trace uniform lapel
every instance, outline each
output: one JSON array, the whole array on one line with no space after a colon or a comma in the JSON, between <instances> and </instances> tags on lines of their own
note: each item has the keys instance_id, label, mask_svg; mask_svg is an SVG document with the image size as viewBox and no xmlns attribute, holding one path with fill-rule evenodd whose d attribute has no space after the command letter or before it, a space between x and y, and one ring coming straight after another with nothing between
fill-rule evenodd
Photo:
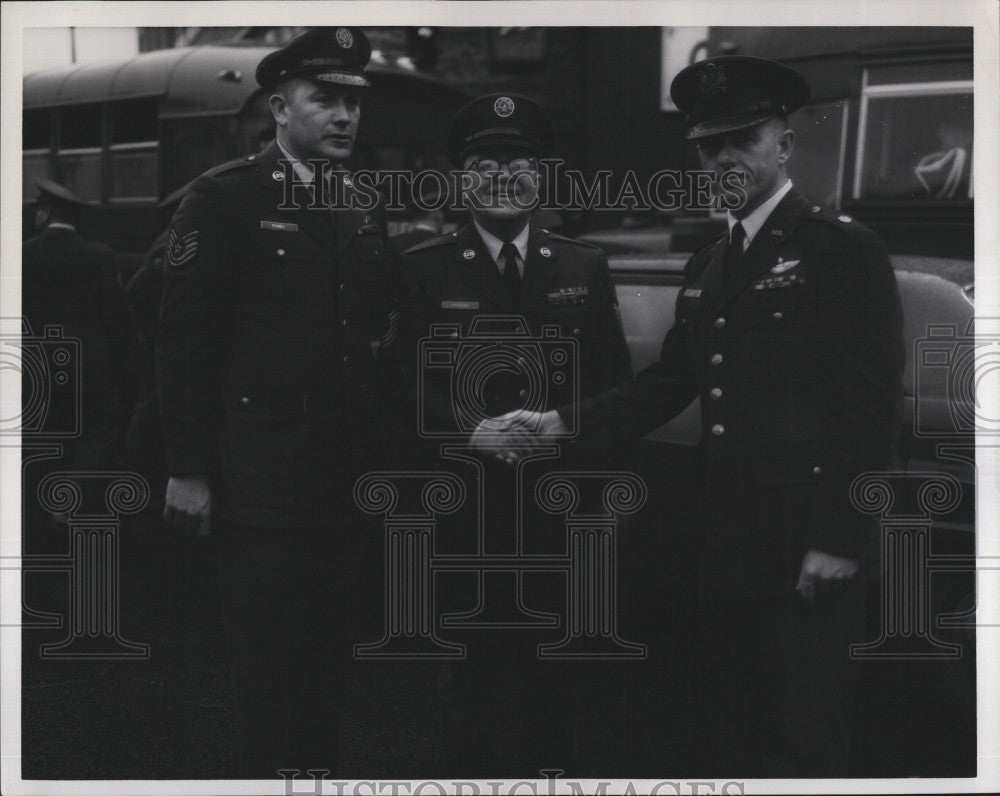
<instances>
[{"instance_id":1,"label":"uniform lapel","mask_svg":"<svg viewBox=\"0 0 1000 796\"><path fill-rule=\"evenodd\" d=\"M260 185L269 189L275 194L274 203L274 217L259 220L296 224L303 231L317 239L325 247L330 247L332 243L332 230L328 217L328 211L319 207L309 208L312 195L311 188L301 184L293 190L286 189L285 182L293 176L292 169L279 162L284 158L276 143L272 142L260 155L258 161L258 181ZM281 207L287 197L293 199L294 206L285 208Z\"/></svg>"},{"instance_id":2,"label":"uniform lapel","mask_svg":"<svg viewBox=\"0 0 1000 796\"><path fill-rule=\"evenodd\" d=\"M484 297L496 306L506 311L516 311L516 307L510 306L499 270L471 220L457 235L453 252L453 263L460 279L475 291L475 295Z\"/></svg>"},{"instance_id":3,"label":"uniform lapel","mask_svg":"<svg viewBox=\"0 0 1000 796\"><path fill-rule=\"evenodd\" d=\"M528 312L544 299L546 289L560 272L557 264L558 250L551 242L545 232L532 225L529 232L521 297L521 310Z\"/></svg>"},{"instance_id":4,"label":"uniform lapel","mask_svg":"<svg viewBox=\"0 0 1000 796\"><path fill-rule=\"evenodd\" d=\"M807 203L803 197L792 189L780 202L754 237L739 263L734 278L723 286L718 307L725 306L745 291L747 287L772 268L777 262L780 246L791 237ZM719 258L724 256L725 246L721 246Z\"/></svg>"}]
</instances>

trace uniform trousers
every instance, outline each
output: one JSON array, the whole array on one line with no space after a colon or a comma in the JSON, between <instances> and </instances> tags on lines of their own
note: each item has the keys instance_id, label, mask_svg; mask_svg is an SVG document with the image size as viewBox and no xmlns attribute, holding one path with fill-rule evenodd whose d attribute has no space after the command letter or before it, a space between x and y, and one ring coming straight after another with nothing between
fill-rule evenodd
<instances>
[{"instance_id":1,"label":"uniform trousers","mask_svg":"<svg viewBox=\"0 0 1000 796\"><path fill-rule=\"evenodd\" d=\"M340 695L345 694L352 644L358 639L360 535L348 522L295 528L266 528L224 522L218 527L222 610L231 660L237 722L239 776L251 778L279 778L278 770L319 768L336 772Z\"/></svg>"},{"instance_id":2,"label":"uniform trousers","mask_svg":"<svg viewBox=\"0 0 1000 796\"><path fill-rule=\"evenodd\" d=\"M864 641L864 583L857 581L827 588L820 584L813 602L807 601L794 589L805 546L801 539L810 504L809 495L780 487L755 485L748 476L732 473L729 492L716 498L705 511L699 599L705 714L714 743L706 770L724 777L848 777L850 749L848 723L859 663L850 659L849 645Z\"/></svg>"}]
</instances>

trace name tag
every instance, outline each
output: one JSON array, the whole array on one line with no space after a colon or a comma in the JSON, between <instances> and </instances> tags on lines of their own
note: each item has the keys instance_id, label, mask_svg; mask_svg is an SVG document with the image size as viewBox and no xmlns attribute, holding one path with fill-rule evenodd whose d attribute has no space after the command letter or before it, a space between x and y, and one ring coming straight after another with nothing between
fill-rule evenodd
<instances>
[{"instance_id":1,"label":"name tag","mask_svg":"<svg viewBox=\"0 0 1000 796\"><path fill-rule=\"evenodd\" d=\"M260 220L260 227L262 230L285 231L294 232L298 232L298 225L295 223Z\"/></svg>"},{"instance_id":2,"label":"name tag","mask_svg":"<svg viewBox=\"0 0 1000 796\"><path fill-rule=\"evenodd\" d=\"M686 296L695 297L700 297L702 293L701 289L688 288L683 291L682 295Z\"/></svg>"},{"instance_id":3,"label":"name tag","mask_svg":"<svg viewBox=\"0 0 1000 796\"><path fill-rule=\"evenodd\" d=\"M479 301L441 301L441 309L471 310L475 310L479 309L480 305Z\"/></svg>"}]
</instances>

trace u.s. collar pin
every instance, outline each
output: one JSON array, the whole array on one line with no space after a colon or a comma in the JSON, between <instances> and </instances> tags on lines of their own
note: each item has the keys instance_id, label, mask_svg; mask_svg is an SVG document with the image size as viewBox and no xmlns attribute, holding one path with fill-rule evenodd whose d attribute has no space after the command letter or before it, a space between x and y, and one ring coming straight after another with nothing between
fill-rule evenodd
<instances>
[{"instance_id":1,"label":"u.s. collar pin","mask_svg":"<svg viewBox=\"0 0 1000 796\"><path fill-rule=\"evenodd\" d=\"M473 259L475 256L475 251L471 249L467 249L463 251L463 255L464 259L469 260Z\"/></svg>"},{"instance_id":2,"label":"u.s. collar pin","mask_svg":"<svg viewBox=\"0 0 1000 796\"><path fill-rule=\"evenodd\" d=\"M540 254L544 257L550 257L552 253L551 248L544 246L539 249Z\"/></svg>"},{"instance_id":3,"label":"u.s. collar pin","mask_svg":"<svg viewBox=\"0 0 1000 796\"><path fill-rule=\"evenodd\" d=\"M770 229L770 234L775 237L783 237L784 233L782 229L778 228Z\"/></svg>"},{"instance_id":4,"label":"u.s. collar pin","mask_svg":"<svg viewBox=\"0 0 1000 796\"><path fill-rule=\"evenodd\" d=\"M345 186L350 187L353 185L351 180L349 177L345 177L343 181Z\"/></svg>"},{"instance_id":5,"label":"u.s. collar pin","mask_svg":"<svg viewBox=\"0 0 1000 796\"><path fill-rule=\"evenodd\" d=\"M272 178L276 181L283 181L285 178L284 172L280 170L276 170L272 172Z\"/></svg>"}]
</instances>

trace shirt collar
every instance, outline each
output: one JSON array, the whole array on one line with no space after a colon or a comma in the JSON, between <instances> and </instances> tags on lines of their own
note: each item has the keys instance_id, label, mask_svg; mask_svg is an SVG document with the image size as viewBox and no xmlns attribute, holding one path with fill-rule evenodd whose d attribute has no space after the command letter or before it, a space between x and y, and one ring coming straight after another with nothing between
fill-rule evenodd
<instances>
[{"instance_id":1,"label":"shirt collar","mask_svg":"<svg viewBox=\"0 0 1000 796\"><path fill-rule=\"evenodd\" d=\"M736 218L729 213L727 219L730 234L738 221L742 224L746 237L744 251L762 227L781 200L792 189L792 182L787 178L785 184L779 189L767 200L742 220Z\"/></svg>"},{"instance_id":2,"label":"shirt collar","mask_svg":"<svg viewBox=\"0 0 1000 796\"><path fill-rule=\"evenodd\" d=\"M275 139L278 146L284 156L287 160L291 161L293 169L297 178L304 183L313 183L314 172L311 166L300 161L285 148L279 140Z\"/></svg>"},{"instance_id":3,"label":"shirt collar","mask_svg":"<svg viewBox=\"0 0 1000 796\"><path fill-rule=\"evenodd\" d=\"M505 242L482 227L476 219L472 220L492 259L499 266L500 249ZM523 271L523 265L526 260L527 245L530 229L530 224L526 223L523 229L511 242L516 247L518 254L518 267Z\"/></svg>"}]
</instances>

